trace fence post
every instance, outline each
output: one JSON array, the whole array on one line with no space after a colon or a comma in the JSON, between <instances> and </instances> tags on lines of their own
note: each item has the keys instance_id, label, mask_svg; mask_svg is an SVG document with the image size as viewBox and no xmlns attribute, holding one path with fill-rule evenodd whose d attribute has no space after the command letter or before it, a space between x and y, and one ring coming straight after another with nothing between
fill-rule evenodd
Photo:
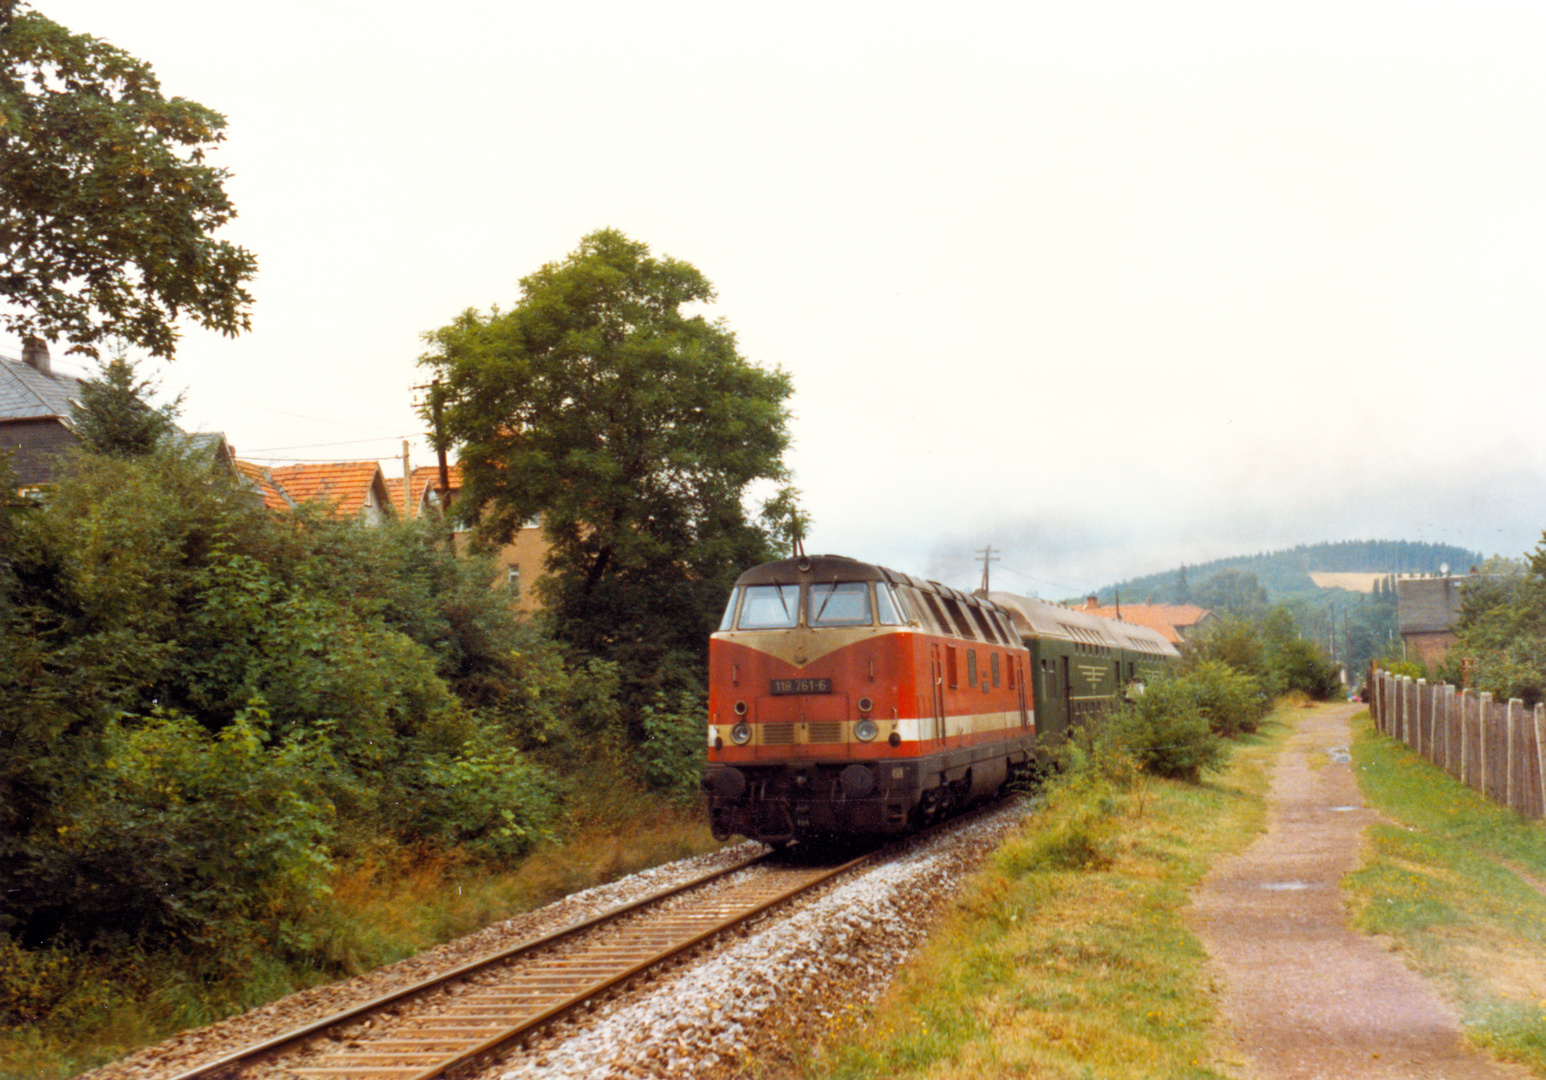
<instances>
[{"instance_id":1,"label":"fence post","mask_svg":"<svg viewBox=\"0 0 1546 1080\"><path fill-rule=\"evenodd\" d=\"M1533 710L1533 723L1535 738L1538 772L1541 812L1539 816L1546 817L1546 703L1538 703Z\"/></svg>"},{"instance_id":2,"label":"fence post","mask_svg":"<svg viewBox=\"0 0 1546 1080\"><path fill-rule=\"evenodd\" d=\"M1440 723L1441 731L1439 742L1441 749L1441 767L1453 775L1455 771L1453 767L1454 751L1452 744L1454 735L1453 712L1455 698L1453 685L1445 683L1438 688L1439 694L1436 710L1442 718Z\"/></svg>"},{"instance_id":3,"label":"fence post","mask_svg":"<svg viewBox=\"0 0 1546 1080\"><path fill-rule=\"evenodd\" d=\"M1459 694L1459 714L1461 749L1460 756L1460 781L1468 786L1472 785L1473 764L1475 756L1469 718L1471 704L1473 699L1472 692L1469 688L1463 688Z\"/></svg>"},{"instance_id":4,"label":"fence post","mask_svg":"<svg viewBox=\"0 0 1546 1080\"><path fill-rule=\"evenodd\" d=\"M1479 722L1478 739L1480 754L1480 785L1478 789L1485 797L1491 798L1491 791L1493 784L1494 759L1496 755L1492 753L1490 733L1493 696L1491 692L1480 692L1477 697Z\"/></svg>"},{"instance_id":5,"label":"fence post","mask_svg":"<svg viewBox=\"0 0 1546 1080\"><path fill-rule=\"evenodd\" d=\"M1505 803L1510 809L1519 810L1516 801L1516 762L1522 763L1522 755L1516 753L1516 742L1519 731L1518 719L1524 703L1519 699L1510 699L1506 705L1505 728L1507 743L1505 754L1506 766Z\"/></svg>"},{"instance_id":6,"label":"fence post","mask_svg":"<svg viewBox=\"0 0 1546 1080\"><path fill-rule=\"evenodd\" d=\"M1415 721L1412 745L1414 750L1421 756L1429 756L1429 734L1426 723L1431 716L1431 700L1426 699L1428 686L1426 678L1419 678L1414 685L1414 713Z\"/></svg>"}]
</instances>

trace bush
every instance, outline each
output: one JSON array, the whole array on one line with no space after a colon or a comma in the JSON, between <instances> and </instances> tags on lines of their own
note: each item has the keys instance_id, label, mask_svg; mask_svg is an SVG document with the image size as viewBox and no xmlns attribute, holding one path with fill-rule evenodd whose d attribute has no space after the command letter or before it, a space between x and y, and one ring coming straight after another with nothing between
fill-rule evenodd
<instances>
[{"instance_id":1,"label":"bush","mask_svg":"<svg viewBox=\"0 0 1546 1080\"><path fill-rule=\"evenodd\" d=\"M1270 704L1258 681L1250 676L1238 672L1221 662L1209 660L1203 662L1183 677L1197 707L1207 719L1210 728L1213 732L1226 738L1257 731L1260 720L1269 712Z\"/></svg>"},{"instance_id":2,"label":"bush","mask_svg":"<svg viewBox=\"0 0 1546 1080\"><path fill-rule=\"evenodd\" d=\"M657 695L654 704L644 707L642 723L645 737L639 751L644 778L654 788L666 792L683 801L694 801L698 798L706 753L705 736L705 707L700 697L680 695L669 705L664 695Z\"/></svg>"},{"instance_id":3,"label":"bush","mask_svg":"<svg viewBox=\"0 0 1546 1080\"><path fill-rule=\"evenodd\" d=\"M298 913L325 891L332 810L321 794L320 778L332 761L318 740L298 736L269 747L266 715L253 709L242 713L216 737L180 713L120 718L103 728L99 755L82 755L69 801L54 805L47 828L35 830L24 850L28 856L10 875L8 899L33 938L50 936L97 945L193 948L226 954L234 966L267 940L285 947L288 926L280 913Z\"/></svg>"},{"instance_id":4,"label":"bush","mask_svg":"<svg viewBox=\"0 0 1546 1080\"><path fill-rule=\"evenodd\" d=\"M417 772L417 806L406 827L427 842L465 846L474 855L508 858L522 854L539 841L552 839L551 828L559 814L560 786L555 777L542 768L527 761L514 748L480 749L469 747L454 755L438 755L428 758Z\"/></svg>"},{"instance_id":5,"label":"bush","mask_svg":"<svg viewBox=\"0 0 1546 1080\"><path fill-rule=\"evenodd\" d=\"M1226 757L1226 746L1212 728L1198 701L1198 688L1190 676L1166 676L1152 682L1136 700L1120 707L1112 714L1108 725L1111 738L1135 760L1144 771L1158 776L1195 782L1203 771L1221 771Z\"/></svg>"}]
</instances>

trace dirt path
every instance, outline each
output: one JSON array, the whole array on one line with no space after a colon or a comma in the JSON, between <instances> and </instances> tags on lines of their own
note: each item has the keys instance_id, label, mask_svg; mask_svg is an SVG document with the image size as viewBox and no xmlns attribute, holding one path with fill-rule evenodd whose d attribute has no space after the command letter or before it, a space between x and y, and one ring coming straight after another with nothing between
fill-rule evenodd
<instances>
[{"instance_id":1,"label":"dirt path","mask_svg":"<svg viewBox=\"0 0 1546 1080\"><path fill-rule=\"evenodd\" d=\"M1267 1080L1283 1078L1444 1078L1450 1080L1527 1077L1530 1072L1493 1062L1464 1042L1454 1012L1429 986L1372 938L1351 931L1339 888L1340 877L1361 863L1365 828L1376 819L1361 797L1345 750L1351 743L1350 719L1357 705L1303 710L1272 776L1267 832L1241 854L1219 863L1194 894L1193 925L1213 958L1223 990L1223 1016L1251 1076Z\"/></svg>"}]
</instances>

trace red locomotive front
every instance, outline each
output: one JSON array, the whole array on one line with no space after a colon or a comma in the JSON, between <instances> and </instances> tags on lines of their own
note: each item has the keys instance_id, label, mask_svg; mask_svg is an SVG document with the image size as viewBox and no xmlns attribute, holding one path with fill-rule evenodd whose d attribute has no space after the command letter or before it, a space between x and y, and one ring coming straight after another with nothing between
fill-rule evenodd
<instances>
[{"instance_id":1,"label":"red locomotive front","mask_svg":"<svg viewBox=\"0 0 1546 1080\"><path fill-rule=\"evenodd\" d=\"M1005 614L992 602L836 555L767 563L742 574L710 645L709 746L704 782L716 835L741 834L776 844L819 833L897 833L996 790L1030 757L1035 729L1025 676L1028 660Z\"/></svg>"}]
</instances>

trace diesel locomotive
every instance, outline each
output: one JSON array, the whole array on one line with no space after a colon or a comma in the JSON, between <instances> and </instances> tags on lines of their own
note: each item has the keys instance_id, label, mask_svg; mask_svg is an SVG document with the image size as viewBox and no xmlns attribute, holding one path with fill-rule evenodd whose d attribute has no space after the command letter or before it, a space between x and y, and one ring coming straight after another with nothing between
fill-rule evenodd
<instances>
[{"instance_id":1,"label":"diesel locomotive","mask_svg":"<svg viewBox=\"0 0 1546 1080\"><path fill-rule=\"evenodd\" d=\"M715 835L741 834L776 846L819 834L887 835L914 829L990 795L1053 754L1071 725L1092 719L1177 657L1176 650L1157 632L1007 593L972 594L843 556L795 557L755 567L738 578L717 633L709 641L708 758L703 781Z\"/></svg>"}]
</instances>

